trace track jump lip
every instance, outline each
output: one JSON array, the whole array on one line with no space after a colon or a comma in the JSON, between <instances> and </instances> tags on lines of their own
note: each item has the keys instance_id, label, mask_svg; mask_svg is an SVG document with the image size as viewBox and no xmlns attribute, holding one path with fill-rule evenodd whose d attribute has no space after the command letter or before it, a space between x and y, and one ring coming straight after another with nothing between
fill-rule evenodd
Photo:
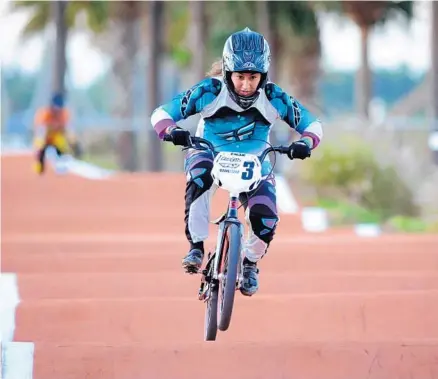
<instances>
[{"instance_id":1,"label":"track jump lip","mask_svg":"<svg viewBox=\"0 0 438 379\"><path fill-rule=\"evenodd\" d=\"M342 349L358 349L363 350L368 347L378 347L382 348L395 346L400 347L433 347L438 346L438 338L418 338L388 339L383 338L378 340L360 341L349 341L345 340L333 341L328 341L324 339L306 340L279 340L271 341L267 340L259 341L258 340L246 341L240 340L231 342L231 346L226 347L228 350L245 346L250 346L255 348L262 347L260 348L278 347L284 345L291 347L302 348L313 348L315 347L325 349L331 348ZM182 342L176 341L170 347L167 342L154 341L153 346L143 341L137 341L110 343L103 342L87 341L71 343L39 342L40 347L49 346L55 348L70 348L74 347L95 348L143 348L147 350L153 350L160 349L172 351L183 348L187 349L200 347L220 350L225 347L219 343L211 344L207 344L203 341L197 341L190 340Z\"/></svg>"},{"instance_id":2,"label":"track jump lip","mask_svg":"<svg viewBox=\"0 0 438 379\"><path fill-rule=\"evenodd\" d=\"M107 233L9 233L5 232L2 237L2 244L51 243L49 242L64 243L151 243L167 243L186 242L185 236L180 233L125 233L121 234ZM423 244L436 244L438 249L438 234L410 235L401 234L390 235L386 235L370 239L348 234L340 235L304 235L284 236L277 236L275 239L275 244L308 244L312 245L329 244L356 243L377 244L385 243L392 244L418 244L419 240Z\"/></svg>"},{"instance_id":3,"label":"track jump lip","mask_svg":"<svg viewBox=\"0 0 438 379\"><path fill-rule=\"evenodd\" d=\"M392 298L395 296L406 298L419 295L432 297L438 299L438 289L424 289L410 290L402 289L400 290L374 290L359 292L327 292L305 293L273 294L257 294L257 298L252 299L240 298L238 300L256 302L269 302L284 303L290 300L295 300L315 298L327 299L353 299L358 298L369 299L373 299L377 297L385 297ZM194 303L196 299L192 296L172 296L174 297L152 296L139 297L107 298L67 298L27 299L26 306L31 307L35 306L40 307L49 306L47 307L57 306L61 304L69 304L73 303L78 304L115 303L123 304L124 303L165 303L172 302L183 303L187 302Z\"/></svg>"}]
</instances>

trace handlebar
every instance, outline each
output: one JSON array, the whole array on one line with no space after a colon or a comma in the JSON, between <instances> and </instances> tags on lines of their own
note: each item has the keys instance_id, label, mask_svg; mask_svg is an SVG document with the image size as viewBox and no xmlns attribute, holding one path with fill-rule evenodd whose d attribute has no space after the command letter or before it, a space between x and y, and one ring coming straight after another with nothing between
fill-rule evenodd
<instances>
[{"instance_id":1,"label":"handlebar","mask_svg":"<svg viewBox=\"0 0 438 379\"><path fill-rule=\"evenodd\" d=\"M188 145L185 147L186 149L191 148L198 150L202 150L206 151L209 150L214 153L218 152L215 149L213 144L209 141L205 139L200 137L190 136ZM259 157L261 163L263 162L267 155L271 152L277 152L281 154L288 154L290 147L288 146L270 146L265 149ZM171 137L166 135L164 138L164 141L171 141ZM202 145L208 145L206 147Z\"/></svg>"}]
</instances>

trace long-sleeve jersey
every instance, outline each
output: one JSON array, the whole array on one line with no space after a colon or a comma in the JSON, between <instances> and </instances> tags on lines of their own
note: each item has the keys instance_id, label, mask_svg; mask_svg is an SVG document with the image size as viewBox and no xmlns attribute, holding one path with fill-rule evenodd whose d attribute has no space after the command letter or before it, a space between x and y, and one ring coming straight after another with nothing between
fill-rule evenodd
<instances>
[{"instance_id":1,"label":"long-sleeve jersey","mask_svg":"<svg viewBox=\"0 0 438 379\"><path fill-rule=\"evenodd\" d=\"M167 128L174 125L179 121L200 113L201 119L195 134L212 142L217 151L229 151L245 153L260 154L267 146L272 125L279 119L284 121L301 135L301 139L313 149L317 147L323 135L321 122L300 103L274 83L268 82L253 105L246 109L241 108L230 96L227 88L220 77L206 78L188 90L179 94L169 102L155 109L151 118L152 125L161 139L163 137Z\"/></svg>"}]
</instances>

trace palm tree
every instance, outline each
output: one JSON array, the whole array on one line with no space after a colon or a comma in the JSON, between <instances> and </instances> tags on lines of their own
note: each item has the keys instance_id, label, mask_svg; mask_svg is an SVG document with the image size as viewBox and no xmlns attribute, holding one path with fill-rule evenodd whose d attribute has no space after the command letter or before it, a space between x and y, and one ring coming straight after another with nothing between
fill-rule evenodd
<instances>
[{"instance_id":1,"label":"palm tree","mask_svg":"<svg viewBox=\"0 0 438 379\"><path fill-rule=\"evenodd\" d=\"M66 58L65 51L67 40L68 30L74 25L77 15L86 10L88 26L94 31L98 32L103 30L105 15L105 8L101 2L87 2L76 1L70 2L57 0L52 2L44 1L13 1L10 6L10 11L16 11L24 9L31 9L31 16L21 33L22 39L26 39L37 34L40 34L52 20L54 21L56 33L55 53L52 88L52 92L65 93L64 82L66 67Z\"/></svg>"},{"instance_id":2,"label":"palm tree","mask_svg":"<svg viewBox=\"0 0 438 379\"><path fill-rule=\"evenodd\" d=\"M158 106L161 99L160 92L159 77L160 69L159 69L163 48L163 26L164 4L160 1L149 1L145 9L147 24L144 34L148 37L147 45L148 47L149 63L146 84L147 82L148 104L148 115ZM150 127L148 134L149 147L148 152L148 160L151 166L150 169L153 171L161 171L163 167L163 159L162 146L157 139L155 131Z\"/></svg>"},{"instance_id":3,"label":"palm tree","mask_svg":"<svg viewBox=\"0 0 438 379\"><path fill-rule=\"evenodd\" d=\"M274 36L278 37L273 31L273 22L276 20L271 20L271 16L269 18L270 6L268 1L257 1L256 4L256 11L255 9L257 23L256 23L257 29L265 38L270 44L271 53L273 57L277 57L277 44L273 41ZM277 78L277 65L275 59L270 68L269 77L271 81L276 82Z\"/></svg>"},{"instance_id":4,"label":"palm tree","mask_svg":"<svg viewBox=\"0 0 438 379\"><path fill-rule=\"evenodd\" d=\"M66 2L57 0L52 3L53 5L54 20L56 28L56 35L54 67L53 73L54 77L52 87L53 85L52 91L55 93L59 93L64 95L65 91L65 85L66 59L66 55L65 51L67 39L67 29L65 20L65 16Z\"/></svg>"},{"instance_id":5,"label":"palm tree","mask_svg":"<svg viewBox=\"0 0 438 379\"><path fill-rule=\"evenodd\" d=\"M206 75L204 75L206 67L206 57L205 44L207 40L206 32L207 34L205 9L206 3L203 1L190 1L189 6L191 23L192 27L191 34L189 31L190 40L191 50L193 51L192 68L196 79L193 81L198 81L202 79Z\"/></svg>"},{"instance_id":6,"label":"palm tree","mask_svg":"<svg viewBox=\"0 0 438 379\"><path fill-rule=\"evenodd\" d=\"M361 35L361 66L358 75L356 89L357 108L359 115L367 119L368 117L368 109L372 94L371 83L371 73L369 63L369 38L370 32L375 25L380 23L384 23L394 15L398 13L403 14L409 21L412 17L413 13L413 1L341 1L343 12L355 22L360 29Z\"/></svg>"},{"instance_id":7,"label":"palm tree","mask_svg":"<svg viewBox=\"0 0 438 379\"><path fill-rule=\"evenodd\" d=\"M132 125L134 117L134 106L135 102L134 93L134 81L133 74L136 70L136 58L139 47L139 39L137 33L137 23L140 13L141 2L133 1L117 1L108 3L108 27L111 38L111 81L112 101L111 105L112 115L117 119L121 121L125 126L119 133L118 143L119 159L119 164L123 170L132 171L137 171L139 163L135 132Z\"/></svg>"},{"instance_id":8,"label":"palm tree","mask_svg":"<svg viewBox=\"0 0 438 379\"><path fill-rule=\"evenodd\" d=\"M432 97L432 116L435 123L434 130L438 130L438 2L432 2L432 36L431 40L432 44L432 84L433 88Z\"/></svg>"},{"instance_id":9,"label":"palm tree","mask_svg":"<svg viewBox=\"0 0 438 379\"><path fill-rule=\"evenodd\" d=\"M96 45L112 56L112 82L114 86L113 95L112 114L126 123L133 122L134 105L135 101L134 90L134 74L137 70L138 55L143 53L143 47L147 50L145 55L148 59L146 76L147 110L148 115L157 107L161 97L159 91L160 64L163 47L164 32L163 19L165 6L163 2L157 1L140 2L136 1L109 1L108 6L108 26L105 31L105 37L100 39L98 34L95 39ZM122 168L129 171L142 170L161 171L163 167L163 161L162 144L158 143L156 134L153 129L142 125L136 134L131 125L127 125L120 133L118 149Z\"/></svg>"},{"instance_id":10,"label":"palm tree","mask_svg":"<svg viewBox=\"0 0 438 379\"><path fill-rule=\"evenodd\" d=\"M273 43L274 50L278 56L275 58L279 61L283 57L288 81L292 86L294 95L309 106L314 105L316 93L316 84L321 73L320 68L321 49L320 40L320 33L316 16L313 6L313 2L301 1L296 1L290 2L286 1L276 2L268 2L268 11L271 28L271 36ZM278 54L283 50L283 56ZM277 65L276 70L281 71Z\"/></svg>"},{"instance_id":11,"label":"palm tree","mask_svg":"<svg viewBox=\"0 0 438 379\"><path fill-rule=\"evenodd\" d=\"M438 133L438 2L432 2L432 36L431 40L432 46L432 65L431 69L432 83L432 102L431 106L432 122L432 133ZM438 150L433 150L433 160L436 165L438 165Z\"/></svg>"}]
</instances>

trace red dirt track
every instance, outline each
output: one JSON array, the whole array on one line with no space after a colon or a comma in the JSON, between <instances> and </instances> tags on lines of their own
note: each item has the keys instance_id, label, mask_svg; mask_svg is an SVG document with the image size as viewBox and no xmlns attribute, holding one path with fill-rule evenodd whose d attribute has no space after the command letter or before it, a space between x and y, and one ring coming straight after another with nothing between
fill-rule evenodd
<instances>
[{"instance_id":1,"label":"red dirt track","mask_svg":"<svg viewBox=\"0 0 438 379\"><path fill-rule=\"evenodd\" d=\"M2 157L2 272L17 273L21 302L17 309L15 340L35 342L34 379L191 379L198 378L257 379L421 379L438 378L438 235L406 235L359 238L348 232L330 232L318 235L303 233L296 217L282 214L277 233L268 255L260 263L260 291L252 298L245 298L238 293L229 331L218 333L217 342L203 342L204 305L196 298L200 277L184 276L179 261L186 251L183 220L184 177L177 174L124 175L103 181L93 181L71 176L56 176L51 172L40 178L32 174L30 159L25 157ZM211 217L217 217L227 200L223 195L216 198ZM216 228L212 227L208 248L213 247Z\"/></svg>"}]
</instances>

